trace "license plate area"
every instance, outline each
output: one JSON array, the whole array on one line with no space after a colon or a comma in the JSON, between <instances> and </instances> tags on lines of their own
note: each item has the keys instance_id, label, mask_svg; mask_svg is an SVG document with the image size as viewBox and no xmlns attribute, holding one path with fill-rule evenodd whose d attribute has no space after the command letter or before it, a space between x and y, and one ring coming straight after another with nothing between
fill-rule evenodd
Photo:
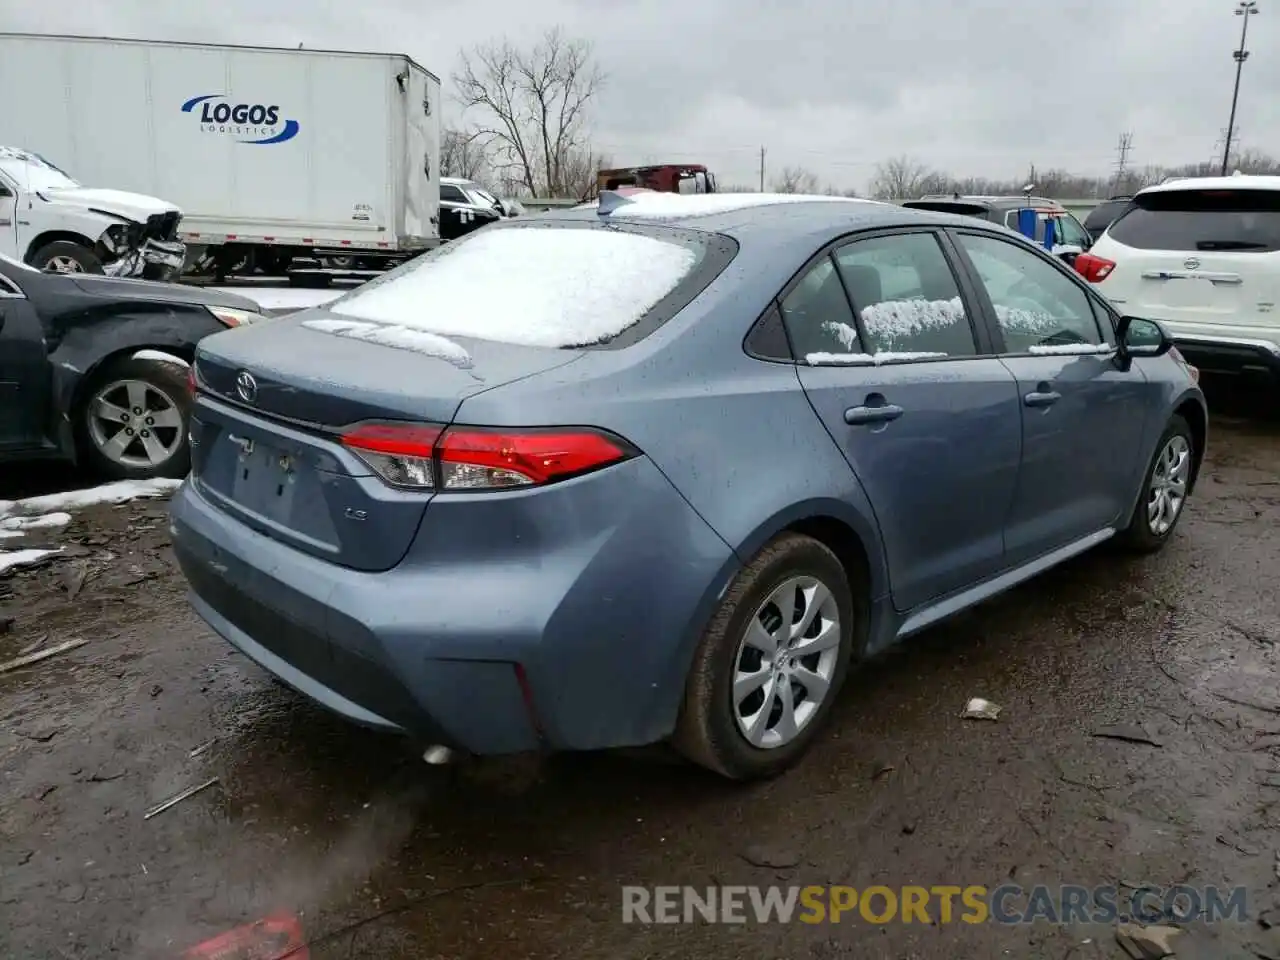
<instances>
[{"instance_id":1,"label":"license plate area","mask_svg":"<svg viewBox=\"0 0 1280 960\"><path fill-rule=\"evenodd\" d=\"M245 509L279 523L287 523L292 514L299 486L299 462L297 457L271 444L247 435L228 432L225 440L237 451L230 497Z\"/></svg>"}]
</instances>

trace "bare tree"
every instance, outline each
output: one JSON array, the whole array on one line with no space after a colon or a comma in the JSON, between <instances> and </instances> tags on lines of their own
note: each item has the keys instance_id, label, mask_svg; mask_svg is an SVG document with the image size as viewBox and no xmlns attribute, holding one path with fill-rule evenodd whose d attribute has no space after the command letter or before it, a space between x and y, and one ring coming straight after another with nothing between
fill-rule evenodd
<instances>
[{"instance_id":1,"label":"bare tree","mask_svg":"<svg viewBox=\"0 0 1280 960\"><path fill-rule=\"evenodd\" d=\"M565 176L572 157L589 151L586 129L588 107L606 79L593 61L591 46L585 41L566 38L559 28L553 28L530 50L520 50L508 40L485 45L463 54L460 67L453 79L462 108L468 113L500 174L505 170L532 195L556 196L570 189Z\"/></svg>"},{"instance_id":2,"label":"bare tree","mask_svg":"<svg viewBox=\"0 0 1280 960\"><path fill-rule=\"evenodd\" d=\"M611 168L612 162L609 157L597 153L585 146L572 149L566 153L562 166L561 182L556 196L586 200L596 195L599 170Z\"/></svg>"},{"instance_id":3,"label":"bare tree","mask_svg":"<svg viewBox=\"0 0 1280 960\"><path fill-rule=\"evenodd\" d=\"M936 186L937 177L928 166L906 155L902 155L885 161L878 166L870 187L871 193L878 200L894 200L914 198L924 193L926 186Z\"/></svg>"},{"instance_id":4,"label":"bare tree","mask_svg":"<svg viewBox=\"0 0 1280 960\"><path fill-rule=\"evenodd\" d=\"M481 181L487 180L489 175L487 152L477 132L445 127L441 133L440 156L440 167L442 175Z\"/></svg>"},{"instance_id":5,"label":"bare tree","mask_svg":"<svg viewBox=\"0 0 1280 960\"><path fill-rule=\"evenodd\" d=\"M785 167L778 178L773 181L773 190L778 193L799 194L816 194L820 192L819 178L815 174L802 167Z\"/></svg>"}]
</instances>

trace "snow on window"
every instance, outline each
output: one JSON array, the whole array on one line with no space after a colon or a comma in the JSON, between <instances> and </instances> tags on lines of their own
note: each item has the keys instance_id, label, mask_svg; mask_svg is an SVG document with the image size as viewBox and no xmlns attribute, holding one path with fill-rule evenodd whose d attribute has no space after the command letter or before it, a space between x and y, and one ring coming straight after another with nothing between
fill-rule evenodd
<instances>
[{"instance_id":1,"label":"snow on window","mask_svg":"<svg viewBox=\"0 0 1280 960\"><path fill-rule=\"evenodd\" d=\"M1061 344L1034 344L1027 347L1028 352L1035 355L1093 355L1110 353L1112 349L1108 344L1073 343L1063 343Z\"/></svg>"},{"instance_id":2,"label":"snow on window","mask_svg":"<svg viewBox=\"0 0 1280 960\"><path fill-rule=\"evenodd\" d=\"M685 195L657 192L634 193L626 198L631 202L620 205L609 215L617 218L668 219L708 216L763 206L803 202L832 202L852 204L881 204L877 201L825 195L783 194L703 194Z\"/></svg>"},{"instance_id":3,"label":"snow on window","mask_svg":"<svg viewBox=\"0 0 1280 960\"><path fill-rule=\"evenodd\" d=\"M861 311L863 323L870 339L891 346L899 342L910 339L928 330L949 327L959 324L967 324L967 318L962 301L958 297L948 300L905 300L887 301L871 305Z\"/></svg>"},{"instance_id":4,"label":"snow on window","mask_svg":"<svg viewBox=\"0 0 1280 960\"><path fill-rule=\"evenodd\" d=\"M1047 313L995 304L995 310L999 324L1004 331L1025 335L1046 335L1062 331L1064 324Z\"/></svg>"},{"instance_id":5,"label":"snow on window","mask_svg":"<svg viewBox=\"0 0 1280 960\"><path fill-rule=\"evenodd\" d=\"M399 325L326 319L303 320L302 326L307 329L419 353L444 360L462 368L469 368L472 364L470 356L463 347L444 337L421 330Z\"/></svg>"},{"instance_id":6,"label":"snow on window","mask_svg":"<svg viewBox=\"0 0 1280 960\"><path fill-rule=\"evenodd\" d=\"M856 329L843 322L825 321L822 325L825 330L837 338L846 350L852 350L858 344L859 338Z\"/></svg>"},{"instance_id":7,"label":"snow on window","mask_svg":"<svg viewBox=\"0 0 1280 960\"><path fill-rule=\"evenodd\" d=\"M908 352L882 351L875 354L851 353L840 354L819 352L807 354L804 360L811 365L880 365L888 363L927 360L947 359L949 354L937 352Z\"/></svg>"},{"instance_id":8,"label":"snow on window","mask_svg":"<svg viewBox=\"0 0 1280 960\"><path fill-rule=\"evenodd\" d=\"M627 329L674 289L696 264L699 255L688 247L647 236L597 228L490 228L477 232L417 261L404 273L357 290L333 306L332 313L442 335L460 336L535 347L563 348L605 342Z\"/></svg>"}]
</instances>

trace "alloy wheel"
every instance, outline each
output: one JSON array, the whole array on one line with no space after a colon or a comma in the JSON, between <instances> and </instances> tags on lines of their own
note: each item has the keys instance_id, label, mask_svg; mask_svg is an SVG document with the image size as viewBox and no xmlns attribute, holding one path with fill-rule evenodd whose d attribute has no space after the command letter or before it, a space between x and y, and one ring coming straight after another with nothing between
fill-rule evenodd
<instances>
[{"instance_id":1,"label":"alloy wheel","mask_svg":"<svg viewBox=\"0 0 1280 960\"><path fill-rule=\"evenodd\" d=\"M1170 437L1158 455L1152 474L1147 506L1147 520L1150 531L1157 536L1164 536L1174 525L1185 502L1192 460L1190 445L1184 436L1176 434Z\"/></svg>"},{"instance_id":2,"label":"alloy wheel","mask_svg":"<svg viewBox=\"0 0 1280 960\"><path fill-rule=\"evenodd\" d=\"M731 698L738 729L753 747L772 749L791 743L814 717L828 695L837 664L841 634L838 605L830 589L814 576L790 577L770 593L751 618L736 653Z\"/></svg>"},{"instance_id":3,"label":"alloy wheel","mask_svg":"<svg viewBox=\"0 0 1280 960\"><path fill-rule=\"evenodd\" d=\"M168 461L180 448L187 438L182 414L173 397L155 384L135 379L124 379L110 382L96 392L89 402L87 410L88 432L96 448L110 461L129 468L154 468Z\"/></svg>"},{"instance_id":4,"label":"alloy wheel","mask_svg":"<svg viewBox=\"0 0 1280 960\"><path fill-rule=\"evenodd\" d=\"M65 274L72 273L84 273L85 271L81 263L73 257L62 255L58 255L49 258L45 267L46 271Z\"/></svg>"}]
</instances>

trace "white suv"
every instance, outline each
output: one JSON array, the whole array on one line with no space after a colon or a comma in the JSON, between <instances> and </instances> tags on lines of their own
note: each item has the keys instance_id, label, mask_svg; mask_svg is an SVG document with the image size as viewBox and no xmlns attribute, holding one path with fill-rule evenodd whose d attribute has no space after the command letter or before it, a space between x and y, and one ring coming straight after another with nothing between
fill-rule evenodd
<instances>
[{"instance_id":1,"label":"white suv","mask_svg":"<svg viewBox=\"0 0 1280 960\"><path fill-rule=\"evenodd\" d=\"M1075 260L1076 269L1124 314L1161 321L1189 361L1205 371L1238 374L1265 374L1280 380L1280 182L1280 176L1233 176L1174 180L1142 190L1090 249Z\"/></svg>"}]
</instances>

